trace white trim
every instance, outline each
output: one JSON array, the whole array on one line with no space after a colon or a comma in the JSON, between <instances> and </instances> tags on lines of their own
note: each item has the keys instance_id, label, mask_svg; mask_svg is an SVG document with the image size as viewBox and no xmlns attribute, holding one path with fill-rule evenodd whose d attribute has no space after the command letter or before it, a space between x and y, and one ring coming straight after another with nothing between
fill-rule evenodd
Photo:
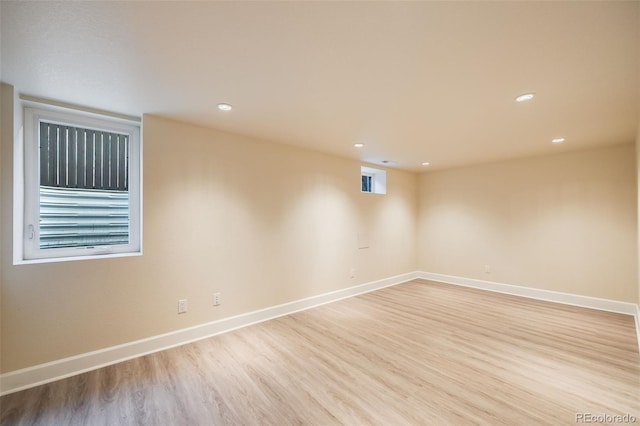
<instances>
[{"instance_id":1,"label":"white trim","mask_svg":"<svg viewBox=\"0 0 640 426\"><path fill-rule=\"evenodd\" d=\"M426 272L420 272L419 277L426 280L436 281L444 283L469 287L495 292L552 302L624 314L630 315L634 317L637 339L638 349L640 353L640 305L632 303L554 291L513 285L448 275Z\"/></svg>"},{"instance_id":2,"label":"white trim","mask_svg":"<svg viewBox=\"0 0 640 426\"><path fill-rule=\"evenodd\" d=\"M127 360L192 342L293 313L361 294L410 281L420 277L420 272L411 272L303 299L183 329L127 343L42 364L10 372L0 375L0 395L4 395L72 376Z\"/></svg>"},{"instance_id":3,"label":"white trim","mask_svg":"<svg viewBox=\"0 0 640 426\"><path fill-rule=\"evenodd\" d=\"M37 107L46 106L47 108L65 111L71 110L89 114L100 117L108 117L111 119L116 119L122 121L140 124L142 120L140 117L89 107L81 105L68 103L56 100L43 98L20 93L19 98L23 104Z\"/></svg>"},{"instance_id":4,"label":"white trim","mask_svg":"<svg viewBox=\"0 0 640 426\"><path fill-rule=\"evenodd\" d=\"M64 257L42 258L31 259L23 260L19 258L14 261L14 266L23 265L47 263L53 263L73 261L89 260L113 258L143 256L142 250L134 252L110 253L106 250L102 252L98 250L96 250L95 254L83 256L70 256Z\"/></svg>"},{"instance_id":5,"label":"white trim","mask_svg":"<svg viewBox=\"0 0 640 426\"><path fill-rule=\"evenodd\" d=\"M385 170L365 166L361 166L361 176L371 176L371 192L360 191L366 193L378 194L385 195L387 192L387 178Z\"/></svg>"},{"instance_id":6,"label":"white trim","mask_svg":"<svg viewBox=\"0 0 640 426\"><path fill-rule=\"evenodd\" d=\"M14 135L13 146L13 168L12 172L13 184L13 206L11 214L13 215L13 228L12 232L13 260L14 265L21 261L23 257L24 201L24 189L25 183L24 172L24 129L22 111L12 120L19 129L17 135Z\"/></svg>"},{"instance_id":7,"label":"white trim","mask_svg":"<svg viewBox=\"0 0 640 426\"><path fill-rule=\"evenodd\" d=\"M547 290L474 279L435 273L425 272L421 272L420 277L422 279L475 288L501 293L520 296L528 298L582 307L636 316L637 305L633 303L624 302L606 299Z\"/></svg>"},{"instance_id":8,"label":"white trim","mask_svg":"<svg viewBox=\"0 0 640 426\"><path fill-rule=\"evenodd\" d=\"M635 318L637 336L640 351L640 306L636 304L592 297L512 285L461 277L425 272L411 272L279 305L139 340L70 357L10 372L0 375L0 395L8 394L79 374L131 359L196 341L293 313L372 291L410 281L418 278L541 300L631 315Z\"/></svg>"}]
</instances>

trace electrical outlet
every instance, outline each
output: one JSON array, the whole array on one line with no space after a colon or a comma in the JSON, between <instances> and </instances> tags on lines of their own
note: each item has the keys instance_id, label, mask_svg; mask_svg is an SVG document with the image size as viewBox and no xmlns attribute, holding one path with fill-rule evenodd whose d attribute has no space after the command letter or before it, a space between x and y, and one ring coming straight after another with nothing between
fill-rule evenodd
<instances>
[{"instance_id":1,"label":"electrical outlet","mask_svg":"<svg viewBox=\"0 0 640 426\"><path fill-rule=\"evenodd\" d=\"M356 270L356 269L352 267L350 270L350 278L355 278Z\"/></svg>"},{"instance_id":2,"label":"electrical outlet","mask_svg":"<svg viewBox=\"0 0 640 426\"><path fill-rule=\"evenodd\" d=\"M221 293L217 292L213 294L213 305L216 306L220 305L221 301Z\"/></svg>"},{"instance_id":3,"label":"electrical outlet","mask_svg":"<svg viewBox=\"0 0 640 426\"><path fill-rule=\"evenodd\" d=\"M187 312L187 299L180 299L178 302L178 314L183 314Z\"/></svg>"},{"instance_id":4,"label":"electrical outlet","mask_svg":"<svg viewBox=\"0 0 640 426\"><path fill-rule=\"evenodd\" d=\"M485 265L485 270L483 271L487 274L490 274L491 273L491 269L490 265L486 264L488 265Z\"/></svg>"}]
</instances>

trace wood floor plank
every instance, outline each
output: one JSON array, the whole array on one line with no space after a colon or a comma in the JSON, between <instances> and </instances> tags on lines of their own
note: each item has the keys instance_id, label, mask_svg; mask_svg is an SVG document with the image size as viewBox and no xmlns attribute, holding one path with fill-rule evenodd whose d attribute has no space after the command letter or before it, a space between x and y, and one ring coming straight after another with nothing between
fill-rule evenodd
<instances>
[{"instance_id":1,"label":"wood floor plank","mask_svg":"<svg viewBox=\"0 0 640 426\"><path fill-rule=\"evenodd\" d=\"M1 425L421 425L425 424L450 425L576 424L577 413L633 415L640 424L640 364L633 317L427 281L417 280L297 313L176 348L149 355L0 398Z\"/></svg>"}]
</instances>

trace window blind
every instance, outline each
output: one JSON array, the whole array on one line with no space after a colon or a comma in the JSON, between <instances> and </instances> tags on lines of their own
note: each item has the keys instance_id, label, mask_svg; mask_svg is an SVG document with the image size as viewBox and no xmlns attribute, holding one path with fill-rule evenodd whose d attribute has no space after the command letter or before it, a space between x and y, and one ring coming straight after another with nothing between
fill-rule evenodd
<instances>
[{"instance_id":1,"label":"window blind","mask_svg":"<svg viewBox=\"0 0 640 426\"><path fill-rule=\"evenodd\" d=\"M129 193L124 191L73 189L40 186L40 248L52 248L90 246L121 244L129 244Z\"/></svg>"}]
</instances>

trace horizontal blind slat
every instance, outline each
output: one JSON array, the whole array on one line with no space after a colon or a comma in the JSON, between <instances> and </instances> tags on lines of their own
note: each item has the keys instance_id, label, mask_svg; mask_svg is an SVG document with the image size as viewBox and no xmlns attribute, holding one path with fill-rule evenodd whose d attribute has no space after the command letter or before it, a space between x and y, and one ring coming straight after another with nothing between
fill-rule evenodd
<instances>
[{"instance_id":1,"label":"horizontal blind slat","mask_svg":"<svg viewBox=\"0 0 640 426\"><path fill-rule=\"evenodd\" d=\"M40 248L55 248L123 244L129 244L129 195L127 191L117 191L73 189L40 186Z\"/></svg>"}]
</instances>

